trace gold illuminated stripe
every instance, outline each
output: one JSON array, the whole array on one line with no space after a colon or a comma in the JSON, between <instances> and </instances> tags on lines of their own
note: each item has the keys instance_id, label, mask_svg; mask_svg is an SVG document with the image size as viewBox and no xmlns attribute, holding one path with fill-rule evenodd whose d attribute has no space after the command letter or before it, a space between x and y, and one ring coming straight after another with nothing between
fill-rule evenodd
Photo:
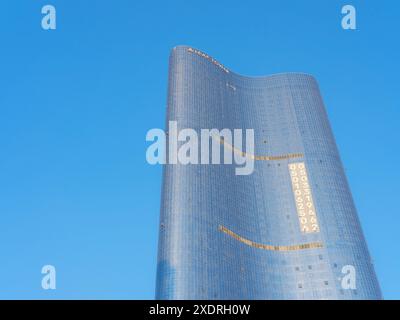
<instances>
[{"instance_id":1,"label":"gold illuminated stripe","mask_svg":"<svg viewBox=\"0 0 400 320\"><path fill-rule=\"evenodd\" d=\"M216 60L207 54L199 50L192 48L188 48L187 51L193 53L194 53L208 60L220 68L227 73L229 73L229 71L226 67Z\"/></svg>"},{"instance_id":2,"label":"gold illuminated stripe","mask_svg":"<svg viewBox=\"0 0 400 320\"><path fill-rule=\"evenodd\" d=\"M232 145L227 142L224 141L224 139L215 136L214 138L219 140L219 142L230 149L234 152L243 156L254 160L265 161L280 160L298 158L302 158L304 155L301 153L296 153L283 155L273 156L258 156L254 155L244 152L239 149L236 148Z\"/></svg>"},{"instance_id":3,"label":"gold illuminated stripe","mask_svg":"<svg viewBox=\"0 0 400 320\"><path fill-rule=\"evenodd\" d=\"M322 248L323 244L319 242L315 242L296 245L284 246L276 246L257 243L242 237L232 231L221 225L220 224L219 229L219 230L239 241L249 246L251 246L260 249L278 251L292 251L308 249Z\"/></svg>"}]
</instances>

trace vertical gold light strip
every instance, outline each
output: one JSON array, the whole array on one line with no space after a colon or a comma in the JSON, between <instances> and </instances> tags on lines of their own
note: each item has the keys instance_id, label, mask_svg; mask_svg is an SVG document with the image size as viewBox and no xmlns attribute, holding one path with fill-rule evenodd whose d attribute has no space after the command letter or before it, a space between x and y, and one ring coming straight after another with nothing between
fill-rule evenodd
<instances>
[{"instance_id":1,"label":"vertical gold light strip","mask_svg":"<svg viewBox=\"0 0 400 320\"><path fill-rule=\"evenodd\" d=\"M316 214L306 168L304 162L300 162L296 163L291 163L288 165L291 178L292 186L293 191L298 215L299 219L301 232L306 233L310 233L319 232L319 227Z\"/></svg>"}]
</instances>

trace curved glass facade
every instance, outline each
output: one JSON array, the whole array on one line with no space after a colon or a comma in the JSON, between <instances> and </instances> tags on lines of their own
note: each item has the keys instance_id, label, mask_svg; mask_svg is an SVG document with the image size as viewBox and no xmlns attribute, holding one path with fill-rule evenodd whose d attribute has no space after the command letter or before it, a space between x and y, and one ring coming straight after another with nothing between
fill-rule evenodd
<instances>
[{"instance_id":1,"label":"curved glass facade","mask_svg":"<svg viewBox=\"0 0 400 320\"><path fill-rule=\"evenodd\" d=\"M164 168L161 207L156 299L380 299L381 295L378 283L327 117L317 83L313 77L305 74L291 73L252 78L236 74L205 53L186 46L173 48L170 58L167 121L177 121L178 129L191 128L199 131L203 129L254 129L255 154L254 171L251 175L235 175L235 164L207 165L166 164Z\"/></svg>"}]
</instances>

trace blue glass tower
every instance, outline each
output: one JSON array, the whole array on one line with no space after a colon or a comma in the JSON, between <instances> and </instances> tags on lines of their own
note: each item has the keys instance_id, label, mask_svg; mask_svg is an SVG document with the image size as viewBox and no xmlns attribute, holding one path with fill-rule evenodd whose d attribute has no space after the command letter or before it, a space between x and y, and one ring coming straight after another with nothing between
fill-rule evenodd
<instances>
[{"instance_id":1,"label":"blue glass tower","mask_svg":"<svg viewBox=\"0 0 400 320\"><path fill-rule=\"evenodd\" d=\"M177 121L178 129L191 128L199 131L204 128L229 129L255 129L254 173L247 175L235 175L235 165L196 165L168 164L164 167L160 223L156 298L161 299L381 299L379 286L363 234L316 80L308 74L290 73L261 77L247 77L234 73L210 56L194 48L180 46L173 49L170 58L167 121Z\"/></svg>"}]
</instances>

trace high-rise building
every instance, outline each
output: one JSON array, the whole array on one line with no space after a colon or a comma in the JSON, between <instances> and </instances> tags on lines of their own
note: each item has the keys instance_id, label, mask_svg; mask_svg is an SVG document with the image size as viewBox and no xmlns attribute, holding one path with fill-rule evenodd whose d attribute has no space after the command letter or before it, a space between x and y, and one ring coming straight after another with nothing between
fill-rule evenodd
<instances>
[{"instance_id":1,"label":"high-rise building","mask_svg":"<svg viewBox=\"0 0 400 320\"><path fill-rule=\"evenodd\" d=\"M381 293L331 129L316 80L308 74L286 73L262 77L249 77L236 74L207 54L186 45L173 48L170 58L167 121L176 121L179 129L254 129L254 173L247 175L235 175L235 164L203 165L166 164L164 168L160 224L156 298L161 299L381 299Z\"/></svg>"}]
</instances>

